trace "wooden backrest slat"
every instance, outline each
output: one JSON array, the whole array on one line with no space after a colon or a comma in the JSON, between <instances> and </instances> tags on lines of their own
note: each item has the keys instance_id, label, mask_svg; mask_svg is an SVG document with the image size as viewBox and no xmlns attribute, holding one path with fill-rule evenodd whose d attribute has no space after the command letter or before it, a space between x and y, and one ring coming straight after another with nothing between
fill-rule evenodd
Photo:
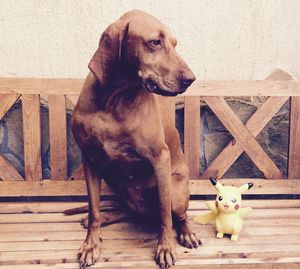
<instances>
[{"instance_id":1,"label":"wooden backrest slat","mask_svg":"<svg viewBox=\"0 0 300 269\"><path fill-rule=\"evenodd\" d=\"M290 112L290 132L289 136L290 140L289 146L288 169L288 178L291 179L295 179L300 178L300 97L291 97Z\"/></svg>"},{"instance_id":2,"label":"wooden backrest slat","mask_svg":"<svg viewBox=\"0 0 300 269\"><path fill-rule=\"evenodd\" d=\"M203 81L199 80L195 81L183 95L186 96L300 96L300 82L294 80L286 81L282 81L281 78L278 80L269 81L259 80L252 80L232 81L228 80L208 81ZM48 78L0 78L0 94L43 94L47 95L52 94L80 94L84 79Z\"/></svg>"},{"instance_id":3,"label":"wooden backrest slat","mask_svg":"<svg viewBox=\"0 0 300 269\"><path fill-rule=\"evenodd\" d=\"M48 95L49 119L49 126L50 148L51 174L51 178L56 180L58 179L63 180L67 178L67 137L66 114L66 99L65 95Z\"/></svg>"},{"instance_id":4,"label":"wooden backrest slat","mask_svg":"<svg viewBox=\"0 0 300 269\"><path fill-rule=\"evenodd\" d=\"M184 152L189 168L189 177L192 179L198 179L199 177L200 150L200 98L194 97L184 97Z\"/></svg>"},{"instance_id":5,"label":"wooden backrest slat","mask_svg":"<svg viewBox=\"0 0 300 269\"><path fill-rule=\"evenodd\" d=\"M32 94L28 95L22 95L23 126L24 144L24 152L25 174L25 180L42 180L41 150L41 137L40 114L40 96L37 94Z\"/></svg>"}]
</instances>

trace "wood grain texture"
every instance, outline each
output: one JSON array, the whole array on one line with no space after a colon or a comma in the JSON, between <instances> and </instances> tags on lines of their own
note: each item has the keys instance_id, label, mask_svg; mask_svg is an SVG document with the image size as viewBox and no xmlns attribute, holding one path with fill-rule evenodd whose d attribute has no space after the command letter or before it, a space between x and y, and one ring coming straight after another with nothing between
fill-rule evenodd
<instances>
[{"instance_id":1,"label":"wood grain texture","mask_svg":"<svg viewBox=\"0 0 300 269\"><path fill-rule=\"evenodd\" d=\"M8 95L4 94L2 95L1 93L0 100L0 120L1 120L12 106L17 102L20 97L20 95L18 94L14 94Z\"/></svg>"},{"instance_id":2,"label":"wood grain texture","mask_svg":"<svg viewBox=\"0 0 300 269\"><path fill-rule=\"evenodd\" d=\"M6 158L4 155L0 154L0 179L4 180L8 180L12 181L17 180L23 180L23 178L16 170L13 166Z\"/></svg>"},{"instance_id":3,"label":"wood grain texture","mask_svg":"<svg viewBox=\"0 0 300 269\"><path fill-rule=\"evenodd\" d=\"M242 153L244 151L242 147L239 142L233 139L209 165L208 167L201 177L201 178L205 179L209 179L211 177L221 178L226 172ZM245 126L252 133L255 138L271 119L275 114L283 105L290 97L274 97L270 96L267 100L251 117L247 122ZM268 76L265 80L291 80L292 76L282 70L277 69Z\"/></svg>"},{"instance_id":4,"label":"wood grain texture","mask_svg":"<svg viewBox=\"0 0 300 269\"><path fill-rule=\"evenodd\" d=\"M41 150L41 136L40 113L40 98L37 94L35 95L22 95L22 103L23 125L24 147L25 178L25 180L42 180Z\"/></svg>"},{"instance_id":5,"label":"wood grain texture","mask_svg":"<svg viewBox=\"0 0 300 269\"><path fill-rule=\"evenodd\" d=\"M280 178L284 178L283 174L282 174L278 168L270 158L264 151L258 143L255 138L243 124L233 111L231 109L223 98L219 97L203 97L203 98L227 129L233 136L237 142L239 142L247 154L255 164L259 170L261 170L266 178L273 179Z\"/></svg>"},{"instance_id":6,"label":"wood grain texture","mask_svg":"<svg viewBox=\"0 0 300 269\"><path fill-rule=\"evenodd\" d=\"M231 166L238 158L244 151L243 147L240 142L233 139L228 144L215 159L211 162L206 170L200 178L209 179L210 177L221 178ZM258 135L266 125L285 103L290 97L269 97L267 101L255 112L247 122L245 126L254 137Z\"/></svg>"},{"instance_id":7,"label":"wood grain texture","mask_svg":"<svg viewBox=\"0 0 300 269\"><path fill-rule=\"evenodd\" d=\"M194 178L195 179L199 178L200 154L200 99L196 97L185 97L184 100L184 154L186 158L189 169L189 174L190 178Z\"/></svg>"},{"instance_id":8,"label":"wood grain texture","mask_svg":"<svg viewBox=\"0 0 300 269\"><path fill-rule=\"evenodd\" d=\"M192 230L201 236L202 247L192 250L188 250L176 244L176 251L178 255L177 267L184 269L199 268L213 269L218 268L236 269L245 268L277 269L288 268L298 268L300 261L300 247L299 238L300 234L299 221L300 206L298 201L292 200L270 201L265 209L261 200L244 201L244 206L252 206L255 210L245 219L243 229L238 241L234 243L226 238L220 240L215 237L215 230L213 222L207 225L199 225L193 222L194 217L207 211L204 201L192 201L192 207L187 211ZM41 268L78 268L77 257L78 249L86 235L86 231L78 223L84 214L69 216L58 213L52 213L54 206L60 207L62 203L48 203L46 205L33 203L29 207L33 209L42 208L42 213L23 212L14 211L14 214L7 214L0 203L0 260L1 268L26 268L30 269ZM150 225L141 225L130 215L128 219L102 228L103 239L101 257L93 268L158 268L153 260L154 252L157 241L157 234L158 230ZM106 212L106 218L115 213ZM176 240L176 234L174 230L172 235ZM198 179L196 183L202 183ZM287 208L287 204L293 207Z\"/></svg>"},{"instance_id":9,"label":"wood grain texture","mask_svg":"<svg viewBox=\"0 0 300 269\"><path fill-rule=\"evenodd\" d=\"M235 81L222 80L218 81L195 81L183 95L186 96L300 96L300 83L296 81L269 81L257 80L253 81L251 80ZM51 78L0 78L0 94L47 94L45 95L54 94L80 94L84 79L77 79L59 78L55 79Z\"/></svg>"},{"instance_id":10,"label":"wood grain texture","mask_svg":"<svg viewBox=\"0 0 300 269\"><path fill-rule=\"evenodd\" d=\"M188 96L300 96L300 83L296 81L268 81L264 80L250 81L226 81L195 81L183 95Z\"/></svg>"},{"instance_id":11,"label":"wood grain texture","mask_svg":"<svg viewBox=\"0 0 300 269\"><path fill-rule=\"evenodd\" d=\"M65 95L48 95L49 115L49 124L50 146L50 150L51 172L51 178L55 179L59 179L63 180L67 178L67 137L66 114L66 102Z\"/></svg>"},{"instance_id":12,"label":"wood grain texture","mask_svg":"<svg viewBox=\"0 0 300 269\"><path fill-rule=\"evenodd\" d=\"M300 97L291 97L290 116L290 121L289 146L288 167L288 178L292 179L299 178L300 178Z\"/></svg>"},{"instance_id":13,"label":"wood grain texture","mask_svg":"<svg viewBox=\"0 0 300 269\"><path fill-rule=\"evenodd\" d=\"M41 181L14 181L13 183L6 181L0 181L0 196L14 197L23 196L79 196L86 195L86 186L85 181L81 180L72 181L50 180L43 180ZM300 190L299 179L291 180L285 180L281 179L268 180L262 179L224 179L220 182L224 184L238 186L250 182L254 182L254 187L247 192L247 195L284 194L299 194ZM189 187L191 195L208 195L215 194L215 190L208 180L191 180L189 182ZM102 186L102 191L101 195L114 195L110 188L103 181Z\"/></svg>"},{"instance_id":14,"label":"wood grain texture","mask_svg":"<svg viewBox=\"0 0 300 269\"><path fill-rule=\"evenodd\" d=\"M80 94L81 89L84 81L83 79L57 78L0 78L0 94L44 94L48 95L53 94Z\"/></svg>"}]
</instances>

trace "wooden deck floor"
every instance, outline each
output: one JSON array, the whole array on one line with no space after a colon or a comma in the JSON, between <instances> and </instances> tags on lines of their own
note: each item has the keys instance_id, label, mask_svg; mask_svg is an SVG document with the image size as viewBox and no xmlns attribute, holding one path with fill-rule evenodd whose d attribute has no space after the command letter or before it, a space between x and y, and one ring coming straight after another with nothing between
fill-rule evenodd
<instances>
[{"instance_id":1,"label":"wooden deck floor","mask_svg":"<svg viewBox=\"0 0 300 269\"><path fill-rule=\"evenodd\" d=\"M186 249L177 245L178 260L176 268L261 268L300 268L300 200L250 200L244 202L244 206L252 206L255 210L245 221L245 225L238 242L231 242L229 238L215 239L214 225L201 226L191 222L194 230L199 234L203 244L200 248L193 250ZM65 209L84 204L82 203L56 203L0 203L0 261L1 269L16 268L24 269L47 268L79 268L76 259L77 251L86 235L86 230L78 223L84 214L71 216L66 216L61 213ZM104 240L101 259L93 268L158 268L153 261L154 251L156 243L156 233L153 229L139 226L131 219L102 228ZM191 201L189 215L191 219L206 210L204 201Z\"/></svg>"}]
</instances>

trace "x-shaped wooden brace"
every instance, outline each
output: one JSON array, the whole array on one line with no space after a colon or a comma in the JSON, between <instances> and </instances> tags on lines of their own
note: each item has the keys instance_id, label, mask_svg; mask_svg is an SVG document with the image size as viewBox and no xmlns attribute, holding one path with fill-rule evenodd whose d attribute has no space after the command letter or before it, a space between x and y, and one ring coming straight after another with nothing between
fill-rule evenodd
<instances>
[{"instance_id":1,"label":"x-shaped wooden brace","mask_svg":"<svg viewBox=\"0 0 300 269\"><path fill-rule=\"evenodd\" d=\"M0 153L0 178L4 180L23 180L22 176L18 173L8 160ZM21 95L17 94L11 94L9 95L1 95L0 106L0 121L4 117L10 108L17 102Z\"/></svg>"},{"instance_id":2,"label":"x-shaped wooden brace","mask_svg":"<svg viewBox=\"0 0 300 269\"><path fill-rule=\"evenodd\" d=\"M241 154L244 150L247 154L256 165L264 174L266 178L275 179L285 178L282 173L261 147L255 138L272 118L275 114L290 97L269 97L265 103L255 112L245 125L244 125L222 97L203 97L204 100L210 107L234 138L223 150L209 166L201 177L202 178L208 178L212 176L219 178L223 176L225 173Z\"/></svg>"}]
</instances>

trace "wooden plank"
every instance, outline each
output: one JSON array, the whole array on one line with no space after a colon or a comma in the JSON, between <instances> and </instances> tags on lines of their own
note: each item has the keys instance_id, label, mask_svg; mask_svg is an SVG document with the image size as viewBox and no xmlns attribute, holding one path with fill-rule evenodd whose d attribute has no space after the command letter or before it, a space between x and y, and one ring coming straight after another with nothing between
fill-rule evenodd
<instances>
[{"instance_id":1,"label":"wooden plank","mask_svg":"<svg viewBox=\"0 0 300 269\"><path fill-rule=\"evenodd\" d=\"M214 259L216 258L208 259L184 259L181 257L176 263L176 268L185 269L271 269L299 269L299 258L295 257L274 258L269 255L265 258L222 258ZM45 262L44 256L49 253L43 253L43 259L41 260L34 259L34 255L32 253L33 259L26 264L6 265L2 265L0 269L74 269L78 269L78 263L73 259L67 258L59 259L54 257L49 264L39 264ZM152 269L156 269L158 268L152 258L146 261L123 260L125 261L111 261L108 259L101 258L102 261L94 264L92 268L95 269L135 268ZM67 257L71 256L72 257L77 256L74 250L71 254L69 250L69 253L64 253Z\"/></svg>"},{"instance_id":2,"label":"wooden plank","mask_svg":"<svg viewBox=\"0 0 300 269\"><path fill-rule=\"evenodd\" d=\"M40 114L40 99L39 95L35 94L36 95L23 95L22 98L23 125L24 147L25 176L25 180L40 180L42 177L41 154L41 137Z\"/></svg>"},{"instance_id":3,"label":"wooden plank","mask_svg":"<svg viewBox=\"0 0 300 269\"><path fill-rule=\"evenodd\" d=\"M196 97L185 97L184 100L184 152L189 168L189 174L190 178L198 179L200 171L199 169L200 163L200 99Z\"/></svg>"},{"instance_id":4,"label":"wooden plank","mask_svg":"<svg viewBox=\"0 0 300 269\"><path fill-rule=\"evenodd\" d=\"M63 180L67 179L67 137L66 114L66 104L65 95L48 95L49 115L49 125L50 147L51 173L51 179L59 179Z\"/></svg>"},{"instance_id":5,"label":"wooden plank","mask_svg":"<svg viewBox=\"0 0 300 269\"><path fill-rule=\"evenodd\" d=\"M87 202L0 202L0 214L3 213L60 213L66 210L74 208L81 207L87 205ZM121 207L121 203L114 200L101 200L101 208L106 210L111 209L116 209ZM292 203L290 199L286 204L291 205L295 205Z\"/></svg>"},{"instance_id":6,"label":"wooden plank","mask_svg":"<svg viewBox=\"0 0 300 269\"><path fill-rule=\"evenodd\" d=\"M300 97L291 97L290 116L290 120L289 147L288 168L288 178L293 179L297 178L298 176L300 179Z\"/></svg>"},{"instance_id":7,"label":"wooden plank","mask_svg":"<svg viewBox=\"0 0 300 269\"><path fill-rule=\"evenodd\" d=\"M202 81L198 80L189 87L187 92L182 95L189 96L300 96L300 83L296 81L271 81L253 80L233 81L224 80L214 81ZM77 79L59 78L55 79L51 78L0 78L0 94L47 94L45 95L54 94L69 94L73 95L80 94L84 79Z\"/></svg>"},{"instance_id":8,"label":"wooden plank","mask_svg":"<svg viewBox=\"0 0 300 269\"><path fill-rule=\"evenodd\" d=\"M86 214L66 215L62 213L53 213L31 214L27 213L13 214L6 214L2 213L1 216L0 223L3 224L29 223L54 223L58 222L62 223L79 222L82 217L86 216ZM255 209L246 219L259 219L263 218L266 219L270 218L272 219L278 217L279 214L281 218L293 219L298 217L300 212L299 208L284 209L286 210L278 209L267 209L269 210L261 209ZM199 210L192 210L188 211L188 214L191 219L196 216L208 212L208 209L203 209ZM132 225L129 221L129 224L125 225L123 224L114 226L115 229L120 230L121 227L130 230L130 226L134 231L138 228ZM113 213L109 213L104 212L103 214L108 217L118 214L120 215L125 213L118 211ZM5 233L5 227L1 225L0 227L4 229L0 231ZM206 227L196 225L197 229L201 229L201 227ZM295 234L299 230L294 230ZM292 231L285 230L287 233ZM290 227L286 224L286 228ZM264 234L267 235L268 231Z\"/></svg>"},{"instance_id":9,"label":"wooden plank","mask_svg":"<svg viewBox=\"0 0 300 269\"><path fill-rule=\"evenodd\" d=\"M178 247L178 259L175 265L179 268L216 268L220 269L225 268L259 268L257 269L265 268L279 269L288 268L299 268L300 260L298 256L299 252L292 251L289 256L285 250L271 254L270 249L273 245L269 245L269 249L265 248L265 251L250 253L248 248L243 256L243 252L231 253L227 254L226 252L215 250L215 254L208 255L202 254L200 250L193 251ZM66 250L62 251L41 251L21 252L13 259L14 252L4 252L0 261L2 265L1 268L53 268L78 268L78 263L76 260L78 250ZM154 254L152 249L143 248L138 248L134 250L130 249L128 252L103 250L100 260L92 268L158 268L153 259ZM2 266L9 263L22 265L25 267L14 267ZM33 267L28 267L24 264L29 264ZM281 254L286 252L286 257ZM200 249L205 251L205 247ZM45 263L45 267L43 267L42 263ZM246 249L242 247L241 251ZM277 245L275 249L279 249ZM184 253L185 249L187 253ZM263 255L265 252L265 258Z\"/></svg>"},{"instance_id":10,"label":"wooden plank","mask_svg":"<svg viewBox=\"0 0 300 269\"><path fill-rule=\"evenodd\" d=\"M241 81L228 81L225 80L221 81L196 81L188 88L187 92L182 95L187 96L300 96L300 83L296 81L269 81L259 80L249 81L245 80Z\"/></svg>"},{"instance_id":11,"label":"wooden plank","mask_svg":"<svg viewBox=\"0 0 300 269\"><path fill-rule=\"evenodd\" d=\"M221 178L231 166L238 158L242 154L244 150L240 142L233 139L209 165L208 167L201 177L201 178L205 179L209 179L210 177ZM245 126L255 138L272 118L275 114L290 97L269 97L265 103L257 110L247 122Z\"/></svg>"},{"instance_id":12,"label":"wooden plank","mask_svg":"<svg viewBox=\"0 0 300 269\"><path fill-rule=\"evenodd\" d=\"M296 180L291 180L281 179L273 180L257 179L249 178L247 179L225 179L221 180L222 184L226 185L230 185L239 186L246 183L250 182L254 182L254 187L247 191L247 195L253 195L271 194L275 195L282 194L300 194L300 183ZM216 194L215 190L211 183L207 180L200 181L194 180L190 180L189 187L190 185L190 191L191 195Z\"/></svg>"},{"instance_id":13,"label":"wooden plank","mask_svg":"<svg viewBox=\"0 0 300 269\"><path fill-rule=\"evenodd\" d=\"M15 181L12 185L9 181L0 181L0 196L10 197L27 196L79 196L86 195L86 188L84 180L72 181L61 181L43 180L38 182ZM270 181L263 179L243 178L245 179L226 179L222 180L223 184L240 186L239 185L249 182L254 182L255 186L247 192L247 195L258 195L271 194L275 195L282 194L300 194L300 185L298 179L292 180L278 179ZM205 180L198 182L198 180L190 180L189 182L191 195L208 195L217 193L210 182ZM103 181L103 190L102 195L115 195Z\"/></svg>"},{"instance_id":14,"label":"wooden plank","mask_svg":"<svg viewBox=\"0 0 300 269\"><path fill-rule=\"evenodd\" d=\"M0 214L5 213L44 213L60 213L68 209L84 206L88 203L85 202L0 202ZM256 209L270 209L279 208L283 209L288 208L300 208L300 200L296 199L292 200L288 199L280 199L276 200L270 199L265 199L247 200L243 199L243 206L247 207L249 206ZM207 209L206 200L189 200L189 210L202 210ZM116 209L122 207L123 203L113 200L101 200L101 207L106 209L111 208L115 208Z\"/></svg>"},{"instance_id":15,"label":"wooden plank","mask_svg":"<svg viewBox=\"0 0 300 269\"><path fill-rule=\"evenodd\" d=\"M20 96L20 94L12 94L8 95L4 94L6 95L1 95L0 102L0 120L4 117L11 107L19 100Z\"/></svg>"},{"instance_id":16,"label":"wooden plank","mask_svg":"<svg viewBox=\"0 0 300 269\"><path fill-rule=\"evenodd\" d=\"M78 221L70 222L51 222L30 222L8 223L4 223L0 224L0 231L11 232L33 232L68 231L82 231L84 228L80 225ZM244 225L245 228L250 227L263 227L261 226L270 227L299 227L299 216L291 217L292 216L286 217L285 216L281 217L268 215L267 219L263 217L250 217L245 220ZM135 220L129 219L126 221L113 224L103 227L103 231L110 230L118 230L129 229L140 230L142 229L141 225L137 224ZM197 225L193 221L195 214L199 215L205 212L209 212L204 210L195 212L192 209L188 214L191 224L191 228ZM258 213L256 215L262 215L262 213ZM204 235L201 235L201 238L204 238Z\"/></svg>"},{"instance_id":17,"label":"wooden plank","mask_svg":"<svg viewBox=\"0 0 300 269\"><path fill-rule=\"evenodd\" d=\"M6 158L4 155L0 154L0 179L5 180L11 181L12 180L23 180L23 178L16 170L12 165Z\"/></svg>"},{"instance_id":18,"label":"wooden plank","mask_svg":"<svg viewBox=\"0 0 300 269\"><path fill-rule=\"evenodd\" d=\"M56 78L0 78L0 94L43 94L47 95L54 94L80 94L83 85L84 79Z\"/></svg>"},{"instance_id":19,"label":"wooden plank","mask_svg":"<svg viewBox=\"0 0 300 269\"><path fill-rule=\"evenodd\" d=\"M283 178L285 177L283 175L278 168L270 158L261 147L255 138L243 124L237 116L231 109L224 99L220 97L203 97L203 98L227 129L234 137L237 142L239 142L247 154L256 165L258 169L262 171L265 177L270 179Z\"/></svg>"},{"instance_id":20,"label":"wooden plank","mask_svg":"<svg viewBox=\"0 0 300 269\"><path fill-rule=\"evenodd\" d=\"M69 249L78 250L83 240L79 238L78 240L50 241L34 241L34 245L32 242L0 242L0 252L12 252L35 251L64 250ZM253 244L254 245L263 245L267 243L270 244L280 244L282 241L286 244L294 244L294 245L299 243L299 238L288 235L278 235L276 236L260 236L246 237L241 236L238 241L236 245L250 245L251 248ZM129 248L154 248L157 242L155 237L152 239L142 239L138 240L134 239L130 240L116 239L111 240L109 239L103 241L102 248L116 248L117 245L119 250L123 250ZM201 236L202 243L205 247L209 246L210 247L217 246L221 247L226 246L232 246L232 242L228 240L217 240L212 233L209 237L205 237ZM286 252L284 256L288 256Z\"/></svg>"}]
</instances>

